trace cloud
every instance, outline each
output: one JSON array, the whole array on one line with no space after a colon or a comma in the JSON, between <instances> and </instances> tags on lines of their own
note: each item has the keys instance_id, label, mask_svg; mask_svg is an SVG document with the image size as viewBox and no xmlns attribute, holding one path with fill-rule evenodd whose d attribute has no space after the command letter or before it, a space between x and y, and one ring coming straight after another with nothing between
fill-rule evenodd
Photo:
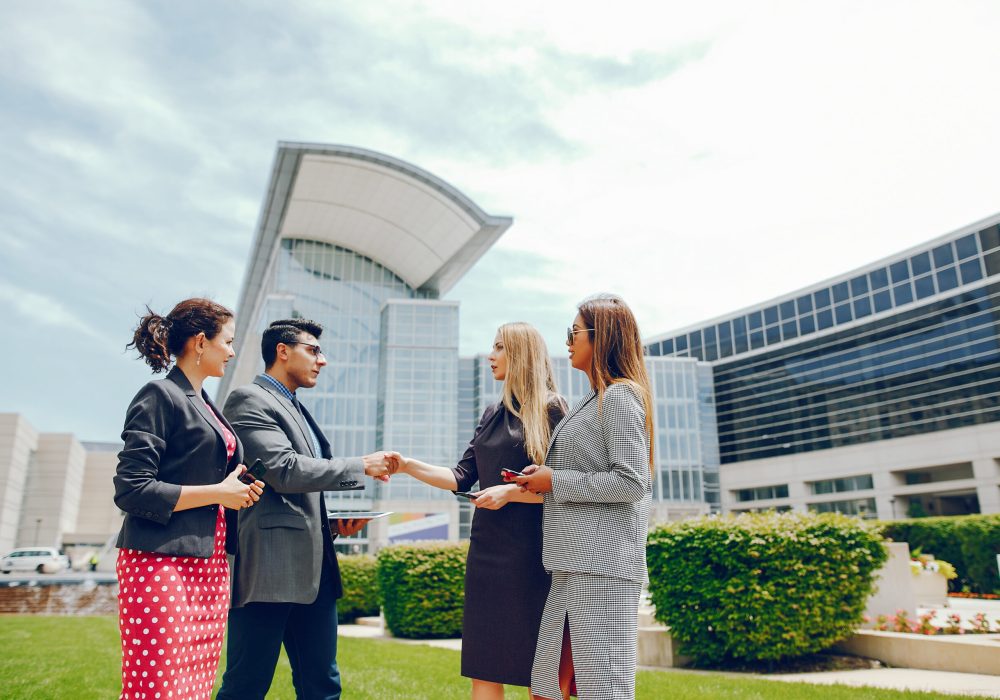
<instances>
[{"instance_id":1,"label":"cloud","mask_svg":"<svg viewBox=\"0 0 1000 700\"><path fill-rule=\"evenodd\" d=\"M644 334L660 334L834 276L997 211L1000 100L989 88L1000 71L1000 6L973 2L771 2L655 3L621 0L613 8L558 1L481 4L455 0L342 3L143 4L110 0L99 11L76 2L8 2L0 35L0 156L7 175L0 183L0 312L10 324L33 319L47 329L63 329L67 349L104 386L142 378L120 351L144 302L161 311L183 297L205 293L235 304L278 139L356 145L403 158L447 180L490 213L514 216L514 225L448 296L462 302L462 352L486 349L497 325L517 317L538 325L557 354L576 302L597 290L621 293L637 312ZM47 359L54 383L71 386L82 367ZM36 399L28 382L9 399L27 405Z\"/></svg>"},{"instance_id":2,"label":"cloud","mask_svg":"<svg viewBox=\"0 0 1000 700\"><path fill-rule=\"evenodd\" d=\"M581 298L565 280L565 274L572 274L557 260L529 252L494 248L485 255L444 298L460 301L460 354L466 356L488 351L498 326L508 322L523 321L533 324L542 334L552 354L563 353L565 328L571 324L576 312L575 305Z\"/></svg>"},{"instance_id":3,"label":"cloud","mask_svg":"<svg viewBox=\"0 0 1000 700\"><path fill-rule=\"evenodd\" d=\"M78 333L100 342L106 342L106 337L85 323L61 302L44 294L13 286L4 282L0 282L0 299L10 304L12 309L25 321L62 332Z\"/></svg>"}]
</instances>

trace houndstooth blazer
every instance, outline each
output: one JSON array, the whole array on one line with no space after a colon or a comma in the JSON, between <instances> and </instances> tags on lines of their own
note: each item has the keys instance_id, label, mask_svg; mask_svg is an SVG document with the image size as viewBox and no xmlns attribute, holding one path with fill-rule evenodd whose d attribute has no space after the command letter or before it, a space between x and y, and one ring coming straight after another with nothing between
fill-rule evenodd
<instances>
[{"instance_id":1,"label":"houndstooth blazer","mask_svg":"<svg viewBox=\"0 0 1000 700\"><path fill-rule=\"evenodd\" d=\"M618 383L606 388L599 410L597 395L593 391L574 406L553 431L545 464L553 469L552 491L545 494L543 510L543 565L549 571L577 572L641 582L646 576L645 544L651 505L651 480L644 402L629 385Z\"/></svg>"}]
</instances>

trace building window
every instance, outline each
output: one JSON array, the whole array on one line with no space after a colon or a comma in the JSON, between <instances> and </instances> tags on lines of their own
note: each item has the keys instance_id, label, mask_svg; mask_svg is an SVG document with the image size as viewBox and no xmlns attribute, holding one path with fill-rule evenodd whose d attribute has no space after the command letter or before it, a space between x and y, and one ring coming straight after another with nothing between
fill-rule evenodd
<instances>
[{"instance_id":1,"label":"building window","mask_svg":"<svg viewBox=\"0 0 1000 700\"><path fill-rule=\"evenodd\" d=\"M747 489L741 489L736 492L737 500L741 502L761 500L768 500L782 498L788 498L789 493L787 484L782 485L766 486Z\"/></svg>"},{"instance_id":2,"label":"building window","mask_svg":"<svg viewBox=\"0 0 1000 700\"><path fill-rule=\"evenodd\" d=\"M873 498L861 499L808 504L809 510L819 513L837 512L847 515L860 517L866 519L875 519L877 516L874 497Z\"/></svg>"},{"instance_id":3,"label":"building window","mask_svg":"<svg viewBox=\"0 0 1000 700\"><path fill-rule=\"evenodd\" d=\"M824 494L873 489L873 481L871 475L860 475L858 476L818 481L810 484L811 490L813 494Z\"/></svg>"}]
</instances>

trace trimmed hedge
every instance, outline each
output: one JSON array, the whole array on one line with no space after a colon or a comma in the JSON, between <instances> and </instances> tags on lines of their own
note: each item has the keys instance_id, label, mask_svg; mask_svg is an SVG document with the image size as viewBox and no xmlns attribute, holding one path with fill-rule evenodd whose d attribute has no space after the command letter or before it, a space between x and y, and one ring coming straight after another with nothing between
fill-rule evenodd
<instances>
[{"instance_id":1,"label":"trimmed hedge","mask_svg":"<svg viewBox=\"0 0 1000 700\"><path fill-rule=\"evenodd\" d=\"M1000 515L970 515L920 518L885 522L881 523L881 531L886 538L899 542L907 542L912 550L919 548L923 554L931 554L954 565L959 577L949 582L949 588L954 591L966 590L977 593L1000 593L1000 577L997 570L997 556L1000 552Z\"/></svg>"},{"instance_id":2,"label":"trimmed hedge","mask_svg":"<svg viewBox=\"0 0 1000 700\"><path fill-rule=\"evenodd\" d=\"M874 589L873 577L888 557L876 528L840 514L768 513L723 518L711 516L661 525L650 532L647 548L651 596L657 619L671 627L671 635L680 641L681 651L701 664L772 661L815 653L852 634L861 623L868 597Z\"/></svg>"},{"instance_id":3,"label":"trimmed hedge","mask_svg":"<svg viewBox=\"0 0 1000 700\"><path fill-rule=\"evenodd\" d=\"M338 555L338 559L343 587L344 595L337 603L338 623L352 622L358 617L379 615L380 602L377 575L377 559L371 555Z\"/></svg>"},{"instance_id":4,"label":"trimmed hedge","mask_svg":"<svg viewBox=\"0 0 1000 700\"><path fill-rule=\"evenodd\" d=\"M382 609L386 625L394 636L404 638L450 638L461 637L464 600L464 580L468 543L424 542L401 545L392 545L381 550L378 555L377 576L382 598Z\"/></svg>"}]
</instances>

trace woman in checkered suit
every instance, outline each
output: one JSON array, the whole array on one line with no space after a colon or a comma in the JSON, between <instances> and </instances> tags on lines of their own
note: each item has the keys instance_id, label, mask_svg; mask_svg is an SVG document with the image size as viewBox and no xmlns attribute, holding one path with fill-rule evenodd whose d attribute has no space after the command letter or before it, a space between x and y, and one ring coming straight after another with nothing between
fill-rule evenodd
<instances>
[{"instance_id":1,"label":"woman in checkered suit","mask_svg":"<svg viewBox=\"0 0 1000 700\"><path fill-rule=\"evenodd\" d=\"M640 334L633 313L620 297L605 294L584 301L566 337L572 366L588 374L592 391L575 405L553 431L544 466L530 465L516 482L529 491L543 494L543 564L553 577L543 614L531 677L533 698L567 699L575 682L575 694L586 700L634 698L637 657L637 613L641 585L646 573L645 545L651 501L653 427L650 384L644 363Z\"/></svg>"}]
</instances>

